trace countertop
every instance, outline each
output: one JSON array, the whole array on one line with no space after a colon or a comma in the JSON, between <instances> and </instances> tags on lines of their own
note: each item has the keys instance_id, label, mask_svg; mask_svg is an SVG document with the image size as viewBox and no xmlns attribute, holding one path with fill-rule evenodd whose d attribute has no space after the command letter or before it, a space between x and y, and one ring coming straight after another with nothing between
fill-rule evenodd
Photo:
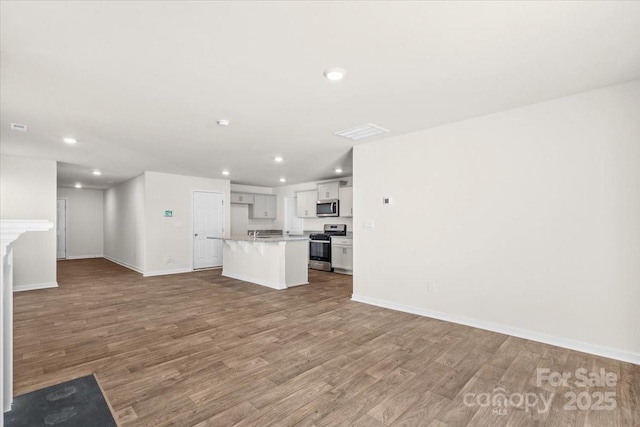
<instances>
[{"instance_id":1,"label":"countertop","mask_svg":"<svg viewBox=\"0 0 640 427\"><path fill-rule=\"evenodd\" d=\"M274 243L294 241L308 241L309 237L304 235L288 236L270 236L262 237L258 236L255 240L252 236L242 236L221 237L206 237L209 239L227 240L253 242Z\"/></svg>"}]
</instances>

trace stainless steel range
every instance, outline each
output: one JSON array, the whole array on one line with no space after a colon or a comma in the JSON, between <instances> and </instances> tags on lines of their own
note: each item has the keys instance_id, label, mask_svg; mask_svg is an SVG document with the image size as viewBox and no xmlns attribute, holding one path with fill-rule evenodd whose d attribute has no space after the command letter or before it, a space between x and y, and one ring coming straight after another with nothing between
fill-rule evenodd
<instances>
[{"instance_id":1,"label":"stainless steel range","mask_svg":"<svg viewBox=\"0 0 640 427\"><path fill-rule=\"evenodd\" d=\"M333 271L331 264L331 236L347 236L347 224L324 224L324 232L320 234L312 234L309 236L310 240L310 256L309 267L313 269L327 271Z\"/></svg>"}]
</instances>

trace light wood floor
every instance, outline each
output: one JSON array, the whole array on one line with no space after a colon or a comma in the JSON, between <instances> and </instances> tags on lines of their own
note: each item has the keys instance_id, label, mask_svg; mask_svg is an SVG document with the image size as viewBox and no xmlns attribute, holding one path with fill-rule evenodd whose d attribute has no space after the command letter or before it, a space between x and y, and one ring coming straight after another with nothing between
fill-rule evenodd
<instances>
[{"instance_id":1,"label":"light wood floor","mask_svg":"<svg viewBox=\"0 0 640 427\"><path fill-rule=\"evenodd\" d=\"M220 270L147 278L103 259L58 262L59 288L15 294L15 395L95 372L119 423L124 426L340 426L480 426L570 426L640 426L640 367L564 349L463 326L361 304L350 301L352 286L350 276L310 271L311 285L280 291L221 277ZM497 386L509 393L555 394L548 413L509 406L504 416L492 412L496 407L463 404L466 393L493 393ZM613 371L619 377L616 388L591 388L536 386L536 367L570 373L579 368ZM566 392L615 392L616 410L564 410Z\"/></svg>"}]
</instances>

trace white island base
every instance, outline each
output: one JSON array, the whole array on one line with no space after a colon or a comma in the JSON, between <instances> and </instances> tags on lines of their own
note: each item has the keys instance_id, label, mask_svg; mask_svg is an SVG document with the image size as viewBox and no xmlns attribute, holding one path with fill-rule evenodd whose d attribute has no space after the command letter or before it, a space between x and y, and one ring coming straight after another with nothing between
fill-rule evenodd
<instances>
[{"instance_id":1,"label":"white island base","mask_svg":"<svg viewBox=\"0 0 640 427\"><path fill-rule=\"evenodd\" d=\"M280 290L295 286L308 284L308 250L309 244L307 238L298 239L294 238L259 239L255 241L246 239L232 239L224 238L223 253L223 270L222 275L228 277L261 285Z\"/></svg>"}]
</instances>

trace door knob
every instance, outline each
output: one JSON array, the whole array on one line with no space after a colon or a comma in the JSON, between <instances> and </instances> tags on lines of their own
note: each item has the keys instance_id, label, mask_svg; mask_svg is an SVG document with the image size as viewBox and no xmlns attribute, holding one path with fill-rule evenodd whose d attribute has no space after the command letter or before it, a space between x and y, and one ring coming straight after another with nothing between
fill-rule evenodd
<instances>
[{"instance_id":1,"label":"door knob","mask_svg":"<svg viewBox=\"0 0 640 427\"><path fill-rule=\"evenodd\" d=\"M198 236L198 233L195 233L194 236Z\"/></svg>"}]
</instances>

